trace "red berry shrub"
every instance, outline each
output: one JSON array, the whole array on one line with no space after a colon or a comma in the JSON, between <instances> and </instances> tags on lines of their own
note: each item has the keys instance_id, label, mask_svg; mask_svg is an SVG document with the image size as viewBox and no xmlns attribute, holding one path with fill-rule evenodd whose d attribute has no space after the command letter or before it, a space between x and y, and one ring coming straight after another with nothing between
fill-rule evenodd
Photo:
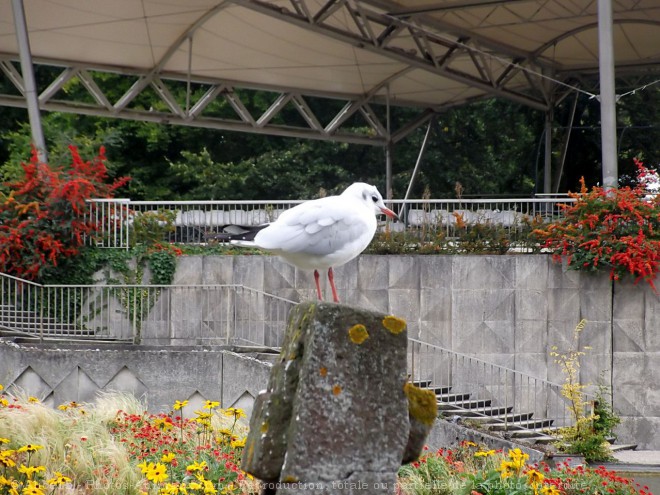
<instances>
[{"instance_id":1,"label":"red berry shrub","mask_svg":"<svg viewBox=\"0 0 660 495\"><path fill-rule=\"evenodd\" d=\"M612 280L618 280L630 273L635 279L635 283L644 279L655 290L654 280L659 269L660 255L660 198L654 194L649 194L647 178L651 172L637 159L638 181L634 187L625 187L608 191L601 187L595 187L588 192L582 179L581 192L569 194L577 201L563 206L563 217L544 228L535 230L535 234L542 239L543 247L551 251L555 261L565 260L570 269L593 271L603 269L608 270Z\"/></svg>"},{"instance_id":2,"label":"red berry shrub","mask_svg":"<svg viewBox=\"0 0 660 495\"><path fill-rule=\"evenodd\" d=\"M31 280L39 279L49 268L56 267L61 259L77 255L87 239L96 237L99 226L93 216L94 205L86 201L92 198L112 198L115 191L130 180L125 177L109 182L104 148L100 148L99 155L90 161L82 160L75 146L70 146L72 162L69 167L52 168L48 164L40 162L34 149L29 163L22 164L25 174L22 180L7 184L8 194L0 194L0 271ZM116 221L124 220L118 217Z\"/></svg>"}]
</instances>

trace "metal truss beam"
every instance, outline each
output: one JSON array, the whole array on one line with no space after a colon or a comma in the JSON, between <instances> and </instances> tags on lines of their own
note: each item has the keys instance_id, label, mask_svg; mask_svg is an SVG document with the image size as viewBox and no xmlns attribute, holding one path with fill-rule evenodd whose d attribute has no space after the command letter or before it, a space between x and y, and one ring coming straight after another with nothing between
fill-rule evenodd
<instances>
[{"instance_id":1,"label":"metal truss beam","mask_svg":"<svg viewBox=\"0 0 660 495\"><path fill-rule=\"evenodd\" d=\"M551 104L543 95L534 79L527 78L529 84L523 91L506 86L511 77L502 79L484 69L483 59L485 50L480 48L475 40L467 39L451 39L447 36L435 33L421 25L416 20L383 13L358 0L328 0L319 8L317 3L309 0L292 0L291 10L259 0L229 0L236 4L287 23L322 34L331 38L383 56L415 69L421 69L481 90L493 96L503 97L546 112ZM540 68L532 65L532 58L513 58L503 55L497 58L504 63L508 63L507 71L524 69L522 64L526 64L537 73ZM468 53L474 70L469 72L452 65L457 53ZM414 42L415 50L408 45L399 44L398 34L405 31ZM352 28L337 22L331 23L334 16L353 20Z\"/></svg>"},{"instance_id":2,"label":"metal truss beam","mask_svg":"<svg viewBox=\"0 0 660 495\"><path fill-rule=\"evenodd\" d=\"M379 146L384 146L391 138L374 105L383 104L374 100L375 92L406 71L385 80L372 92L353 99L342 95L316 93L303 95L300 91L275 87L245 88L232 81L191 80L198 90L194 99L188 86L185 96L182 89L187 80L179 74L167 74L153 71L118 73L116 68L95 66L69 65L62 61L40 59L34 64L50 68L53 78L38 95L40 110L73 113L91 116L131 120L298 138L332 141ZM0 106L27 108L24 83L14 55L0 55L0 82L4 79L5 92L0 91ZM253 115L239 95L244 91L261 91L273 93L274 102L260 115ZM325 99L344 102L343 107L324 125L308 103L309 98ZM126 78L128 90L114 102L104 89L101 74L110 74L114 77ZM78 97L62 96L65 86L77 82L82 90ZM208 109L212 105L216 110L220 104L224 109L222 118ZM351 117L358 120L352 120L367 131L357 132L351 128ZM284 111L295 124L285 124ZM402 127L408 135L410 122ZM400 130L393 129L392 133L401 134ZM181 90L175 95L177 84Z\"/></svg>"}]
</instances>

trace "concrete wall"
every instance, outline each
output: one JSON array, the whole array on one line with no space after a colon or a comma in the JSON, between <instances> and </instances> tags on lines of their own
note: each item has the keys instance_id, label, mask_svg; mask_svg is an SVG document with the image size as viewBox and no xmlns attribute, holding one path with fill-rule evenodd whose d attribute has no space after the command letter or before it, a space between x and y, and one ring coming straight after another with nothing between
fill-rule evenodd
<instances>
[{"instance_id":1,"label":"concrete wall","mask_svg":"<svg viewBox=\"0 0 660 495\"><path fill-rule=\"evenodd\" d=\"M240 407L251 413L253 399L259 391L266 388L270 370L263 362L253 357L219 349L203 348L136 348L128 345L108 346L41 346L19 345L0 341L0 382L11 392L23 391L54 407L71 401L92 402L99 391L117 391L130 393L143 400L152 412L170 412L175 400L190 400L190 405L185 409L193 416L192 412L202 408L206 400L219 401L222 407Z\"/></svg>"},{"instance_id":2,"label":"concrete wall","mask_svg":"<svg viewBox=\"0 0 660 495\"><path fill-rule=\"evenodd\" d=\"M409 322L409 336L561 384L564 378L548 353L554 344L561 349L569 346L576 324L583 318L589 321L580 338L580 346L592 346L583 362L581 380L586 383L598 383L600 376L613 390L614 407L624 420L619 430L621 442L637 443L643 448L660 449L660 386L660 298L643 282L635 286L630 281L613 284L605 274L586 274L566 270L545 255L470 256L387 256L365 255L335 270L335 279L342 302L403 317ZM110 351L68 350L60 355L52 351L19 351L10 346L0 346L0 383L8 385L17 381L51 392L59 404L65 385L77 376L80 383L91 381L90 388L126 383L148 393L149 404L158 406L196 394L214 400L221 396L225 407L231 406L246 391L253 395L267 383L263 366L251 370L242 360L233 368L239 358L228 353L173 351L170 356L156 350L127 349ZM175 284L240 284L298 301L316 298L312 274L296 270L274 257L250 256L182 257L175 275ZM173 386L162 391L164 380ZM86 400L85 392L74 400Z\"/></svg>"},{"instance_id":3,"label":"concrete wall","mask_svg":"<svg viewBox=\"0 0 660 495\"><path fill-rule=\"evenodd\" d=\"M576 272L554 263L548 255L464 256L394 256L364 255L335 270L335 280L342 302L397 315L409 321L409 336L459 352L476 355L482 359L561 384L564 377L549 354L552 345L564 349L570 346L575 326L584 317L588 322L578 345L592 347L582 364L581 379L584 383L604 383L612 386L615 410L622 416L623 424L619 429L620 442L636 443L645 448L660 448L660 395L660 297L644 282L635 285L630 280L613 284L607 275ZM313 274L295 269L274 257L238 256L182 258L174 283L231 283L240 284L298 301L316 298ZM326 280L326 299L330 298Z\"/></svg>"}]
</instances>

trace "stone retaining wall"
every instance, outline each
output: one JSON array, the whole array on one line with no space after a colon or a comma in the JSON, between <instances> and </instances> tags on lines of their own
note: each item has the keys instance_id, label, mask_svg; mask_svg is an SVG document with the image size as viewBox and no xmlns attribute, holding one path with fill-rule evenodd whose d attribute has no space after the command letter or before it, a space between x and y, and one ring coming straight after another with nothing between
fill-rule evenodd
<instances>
[{"instance_id":1,"label":"stone retaining wall","mask_svg":"<svg viewBox=\"0 0 660 495\"><path fill-rule=\"evenodd\" d=\"M589 321L580 338L580 345L592 347L584 359L581 374L582 382L597 383L601 377L606 385L612 385L614 408L623 418L619 442L640 444L640 448L660 449L660 384L660 298L643 282L635 285L629 281L613 284L606 275L567 271L545 255L468 256L388 256L364 255L335 270L335 279L341 301L372 310L396 315L407 320L411 337L561 384L564 378L548 353L554 344L562 350L570 344L576 324L583 318ZM148 394L150 405L159 406L196 395L215 400L221 394L224 407L234 405L246 391L253 396L266 384L268 371L261 366L248 370L243 359L223 351L160 351L129 348L108 351L86 350L61 352L41 349L21 350L6 345L0 346L0 383L26 385L31 390L51 390L56 404L68 399L68 383L89 383L89 390L107 388L108 384L122 383ZM297 301L316 298L312 273L298 271L276 258L264 256L197 256L180 258L174 284L239 284ZM87 392L79 392L74 400L87 400ZM174 384L163 389L164 380Z\"/></svg>"},{"instance_id":2,"label":"stone retaining wall","mask_svg":"<svg viewBox=\"0 0 660 495\"><path fill-rule=\"evenodd\" d=\"M637 443L644 448L660 449L660 399L660 298L644 281L636 285L629 281L612 283L607 275L576 272L554 263L548 255L462 256L418 256L364 255L335 270L335 280L341 301L368 309L397 315L409 321L409 336L458 352L475 355L484 360L560 384L565 379L549 354L552 345L562 349L570 345L575 326L583 317L588 323L580 338L580 346L591 346L582 366L581 378L584 383L602 382L612 386L615 410L624 418L619 430L621 442ZM313 274L295 269L273 256L218 256L182 258L177 270L175 283L217 283L240 284L298 301L316 298ZM330 297L326 281L326 298Z\"/></svg>"}]
</instances>

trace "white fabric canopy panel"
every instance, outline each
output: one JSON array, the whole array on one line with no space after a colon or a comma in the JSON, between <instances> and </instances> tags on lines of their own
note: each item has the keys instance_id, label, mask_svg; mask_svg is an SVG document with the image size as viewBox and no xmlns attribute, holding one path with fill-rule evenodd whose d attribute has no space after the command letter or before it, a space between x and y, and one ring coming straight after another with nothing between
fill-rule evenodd
<instances>
[{"instance_id":1,"label":"white fabric canopy panel","mask_svg":"<svg viewBox=\"0 0 660 495\"><path fill-rule=\"evenodd\" d=\"M410 106L437 111L480 98L500 96L546 111L570 89L563 81L585 80L598 72L598 2L588 0L180 0L24 0L24 5L33 62L61 68L62 72L45 87L38 87L41 109L283 135L379 144L400 138L430 116L420 112L419 120L388 135L381 105ZM660 0L612 0L616 74L660 72ZM25 106L25 90L19 67L19 51L10 0L0 0L0 80L8 90L0 90L0 105ZM273 106L264 114L252 115L236 91L242 89L273 91ZM102 71L133 78L131 90L113 102L95 75ZM306 99L313 97L341 100L343 109L328 123L316 118ZM84 101L69 101L61 90L72 79L81 82L91 96ZM165 104L148 110L133 107L135 98L149 87ZM207 112L216 98L228 101L236 113L235 118L217 117ZM284 125L275 118L285 108L296 108L305 124ZM173 80L203 88L203 96L172 94ZM370 129L359 135L342 127L352 118L361 118Z\"/></svg>"}]
</instances>

